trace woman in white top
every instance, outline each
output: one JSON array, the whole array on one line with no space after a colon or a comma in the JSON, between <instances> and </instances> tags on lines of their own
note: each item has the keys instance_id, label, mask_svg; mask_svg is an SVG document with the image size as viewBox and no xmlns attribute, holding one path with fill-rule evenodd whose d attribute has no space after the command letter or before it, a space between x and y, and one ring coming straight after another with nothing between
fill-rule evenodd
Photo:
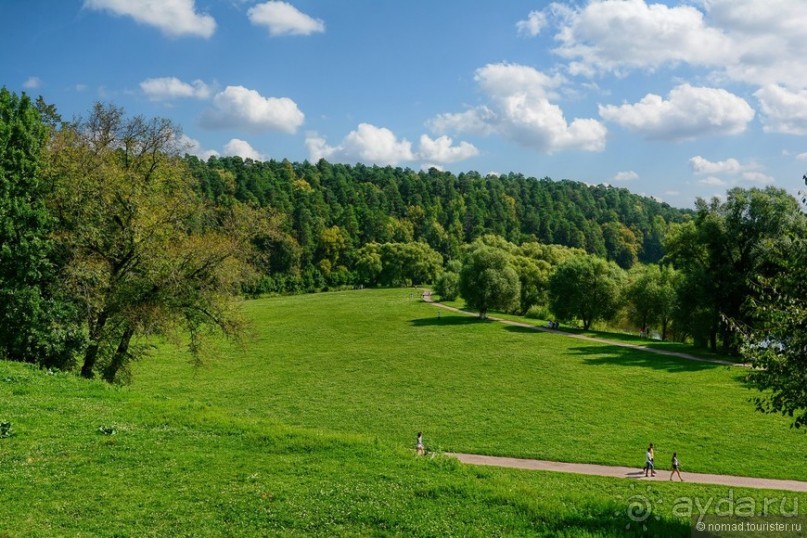
<instances>
[{"instance_id":1,"label":"woman in white top","mask_svg":"<svg viewBox=\"0 0 807 538\"><path fill-rule=\"evenodd\" d=\"M674 452L672 458L672 472L670 478L671 481L676 473L677 473L680 480L683 481L680 471L680 463L677 457L677 452Z\"/></svg>"}]
</instances>

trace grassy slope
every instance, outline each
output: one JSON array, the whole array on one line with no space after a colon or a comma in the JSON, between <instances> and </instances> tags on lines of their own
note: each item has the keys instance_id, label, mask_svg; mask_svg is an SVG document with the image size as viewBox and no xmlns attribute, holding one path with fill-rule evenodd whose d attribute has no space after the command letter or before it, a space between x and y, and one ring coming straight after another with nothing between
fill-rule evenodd
<instances>
[{"instance_id":1,"label":"grassy slope","mask_svg":"<svg viewBox=\"0 0 807 538\"><path fill-rule=\"evenodd\" d=\"M196 400L234 408L240 415L266 417L286 424L373 436L392 445L411 446L416 432L423 429L427 446L448 450L568 461L641 466L648 441L656 444L659 463L665 467L672 452L677 450L686 470L807 480L807 435L790 429L785 418L757 413L748 399L755 394L742 384L743 370L654 355L619 347L592 343L443 313L438 321L434 307L409 298L407 291L365 291L280 298L246 303L250 314L260 329L245 351L224 347L215 354L218 358L194 376L188 376L186 363L165 353L137 374L137 389L159 395L168 391Z\"/></svg>"},{"instance_id":2,"label":"grassy slope","mask_svg":"<svg viewBox=\"0 0 807 538\"><path fill-rule=\"evenodd\" d=\"M496 326L443 318L438 325L429 306L411 302L403 291L308 296L248 303L260 330L246 352L223 348L205 368L194 371L173 352L162 352L138 369L135 386L119 389L65 375L49 375L22 365L0 362L0 419L13 421L15 436L0 440L0 536L180 535L209 536L384 534L435 536L521 534L585 536L617 536L625 532L627 500L639 493L665 499L647 523L653 535L689 535L688 522L671 516L671 500L681 497L723 498L728 489L658 481L651 494L633 482L615 479L465 467L443 458L415 458L410 449L415 428L424 427L428 444L466 450L499 447L502 453L519 453L534 444L574 457L574 444L553 441L569 421L552 422L562 406L574 414L593 404L583 397L565 404L546 387L564 387L540 363L576 363L578 370L612 368L607 348L604 364L586 362L593 357L556 344L549 355L535 354L539 341L529 340L528 352L516 357L514 344L530 335ZM500 426L507 413L498 412L488 394L535 391L529 385L548 377L558 382L540 386L543 397L531 399L534 408L510 407L511 421L544 431L527 441ZM747 413L744 419L764 418L771 445L788 441L791 452L805 442L771 418ZM675 373L630 361L619 370L639 370L647 380ZM683 376L723 374L724 380L713 387L730 386L734 379L723 368L676 372ZM733 496L776 497L772 492L734 490ZM464 374L437 373L437 365L455 363ZM583 442L582 461L598 453L595 443ZM96 432L99 425L115 425L119 433L109 437ZM607 416L592 420L587 427L607 431ZM618 455L622 441L610 440L605 454ZM807 513L807 499L800 495L802 513ZM804 479L803 467L790 465ZM620 424L611 424L610 431L621 432ZM596 391L586 384L580 394Z\"/></svg>"}]
</instances>

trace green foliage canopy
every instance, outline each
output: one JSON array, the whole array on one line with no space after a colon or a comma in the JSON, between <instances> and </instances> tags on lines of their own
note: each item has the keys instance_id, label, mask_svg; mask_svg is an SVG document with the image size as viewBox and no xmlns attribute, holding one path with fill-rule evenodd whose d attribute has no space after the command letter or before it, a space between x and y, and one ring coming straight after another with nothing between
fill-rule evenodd
<instances>
[{"instance_id":1,"label":"green foliage canopy","mask_svg":"<svg viewBox=\"0 0 807 538\"><path fill-rule=\"evenodd\" d=\"M579 319L583 324L583 329L588 329L593 321L611 318L620 306L621 294L625 277L624 272L615 264L594 256L583 255L570 258L557 267L549 282L549 295L550 307L554 314L564 321Z\"/></svg>"},{"instance_id":2,"label":"green foliage canopy","mask_svg":"<svg viewBox=\"0 0 807 538\"><path fill-rule=\"evenodd\" d=\"M459 293L470 307L479 311L479 316L484 319L489 309L508 311L517 308L520 295L520 284L518 275L511 263L511 258L505 251L478 243L473 245L467 254L459 276Z\"/></svg>"}]
</instances>

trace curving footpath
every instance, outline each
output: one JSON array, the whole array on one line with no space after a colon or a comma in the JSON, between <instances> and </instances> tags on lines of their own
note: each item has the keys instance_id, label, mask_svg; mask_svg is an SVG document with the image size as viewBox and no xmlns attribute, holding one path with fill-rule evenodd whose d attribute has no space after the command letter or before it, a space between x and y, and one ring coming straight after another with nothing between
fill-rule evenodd
<instances>
[{"instance_id":1,"label":"curving footpath","mask_svg":"<svg viewBox=\"0 0 807 538\"><path fill-rule=\"evenodd\" d=\"M601 476L638 479L646 481L668 481L670 470L657 470L656 477L644 477L644 471L636 468L587 464L578 464L539 460L489 456L460 453L446 453L447 456L456 458L463 464L503 467L530 470L539 470ZM807 492L807 482L792 480L773 479L697 473L681 471L685 482L703 484L720 485L737 487L802 492Z\"/></svg>"},{"instance_id":2,"label":"curving footpath","mask_svg":"<svg viewBox=\"0 0 807 538\"><path fill-rule=\"evenodd\" d=\"M628 478L652 481L669 480L668 470L658 470L656 477L645 477L643 470L637 468L560 462L541 460L491 456L462 453L446 453L447 456L454 457L464 464L503 467L527 470L537 470L622 478ZM807 492L807 482L795 480L788 480L682 472L685 481L692 483L784 491ZM689 360L738 367L751 367L747 364L699 357L683 353L661 350L625 343L587 336L574 334L514 321L488 316L489 320L537 331L552 333L578 339L622 347ZM474 316L475 314L432 301L430 294L426 293L423 297L424 301L441 308L465 315Z\"/></svg>"},{"instance_id":3,"label":"curving footpath","mask_svg":"<svg viewBox=\"0 0 807 538\"><path fill-rule=\"evenodd\" d=\"M541 332L546 332L583 340L643 351L660 355L669 356L693 361L716 364L727 366L750 368L750 365L746 363L737 363L729 361L699 357L684 353L661 350L653 348L588 336L575 334L524 323L488 316L488 320L522 328L525 328ZM476 316L476 313L466 311L437 302L432 301L430 294L424 293L423 300L435 306L458 313L470 316Z\"/></svg>"}]
</instances>

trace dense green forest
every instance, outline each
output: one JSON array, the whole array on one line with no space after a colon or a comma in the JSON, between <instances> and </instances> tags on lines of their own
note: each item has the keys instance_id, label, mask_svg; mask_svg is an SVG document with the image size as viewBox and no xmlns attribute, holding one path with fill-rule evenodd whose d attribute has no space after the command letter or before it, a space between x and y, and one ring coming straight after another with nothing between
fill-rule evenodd
<instances>
[{"instance_id":1,"label":"dense green forest","mask_svg":"<svg viewBox=\"0 0 807 538\"><path fill-rule=\"evenodd\" d=\"M361 283L357 276L343 274L354 270L356 250L370 243L426 243L446 260L459 258L461 246L487 234L495 234L513 243L536 242L580 248L591 254L613 260L626 270L638 262L657 263L663 255L662 242L669 224L686 220L692 213L622 189L604 185L592 186L569 180L535 179L516 174L482 176L476 172L455 174L434 169L418 172L404 168L335 164L322 160L316 164L279 161L258 162L238 157L212 158L206 163L190 155L186 159L206 196L220 204L229 198L270 208L282 219L282 228L294 245L275 243L272 273L307 275L305 282L275 283L271 291L288 291L316 287L311 280L337 285L349 282Z\"/></svg>"},{"instance_id":2,"label":"dense green forest","mask_svg":"<svg viewBox=\"0 0 807 538\"><path fill-rule=\"evenodd\" d=\"M460 297L483 317L491 309L588 327L597 322L611 323L663 339L672 338L756 361L755 382L774 396L760 401L760 408L798 415L797 423L806 423L805 375L802 335L806 333L804 295L807 224L803 203L781 189L730 189L724 199L696 200L694 211L680 210L620 188L507 174L502 176L371 166L211 157L206 163L185 153L178 128L165 118L127 117L122 109L98 102L85 117L63 122L53 105L2 89L0 93L0 357L36 363L44 367L79 370L86 377L100 375L109 382L127 382L131 362L147 352L141 336L173 337L184 333L196 357L204 352L203 338L215 332L238 338L245 330L235 299L267 293L299 293L358 287L429 285L445 300Z\"/></svg>"}]
</instances>

